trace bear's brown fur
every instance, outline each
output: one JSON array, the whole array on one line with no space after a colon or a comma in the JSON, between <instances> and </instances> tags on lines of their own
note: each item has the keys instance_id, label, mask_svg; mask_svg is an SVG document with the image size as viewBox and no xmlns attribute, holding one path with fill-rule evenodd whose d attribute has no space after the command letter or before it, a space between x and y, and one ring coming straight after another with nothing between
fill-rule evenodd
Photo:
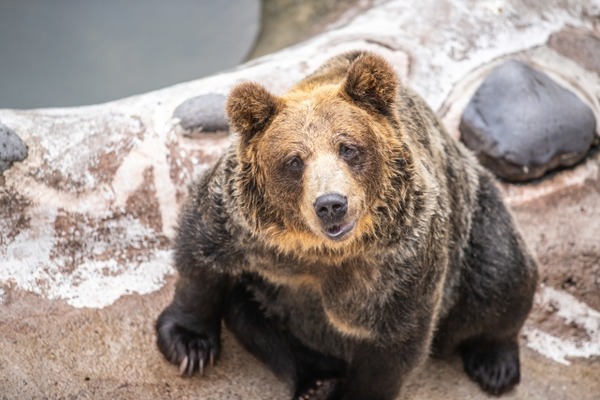
<instances>
[{"instance_id":1,"label":"bear's brown fur","mask_svg":"<svg viewBox=\"0 0 600 400\"><path fill-rule=\"evenodd\" d=\"M157 320L158 345L165 357L190 375L218 356L221 318L247 349L292 385L295 398L358 399L394 399L406 377L430 352L442 355L460 349L466 372L486 391L499 395L514 386L520 379L517 335L530 309L538 271L495 188L490 174L480 167L471 153L446 133L432 112L416 94L399 84L392 67L378 55L354 51L334 58L281 97L273 95L257 83L243 83L233 89L226 103L231 125L241 138L193 187L181 215L174 259L179 275L174 299Z\"/></svg>"}]
</instances>

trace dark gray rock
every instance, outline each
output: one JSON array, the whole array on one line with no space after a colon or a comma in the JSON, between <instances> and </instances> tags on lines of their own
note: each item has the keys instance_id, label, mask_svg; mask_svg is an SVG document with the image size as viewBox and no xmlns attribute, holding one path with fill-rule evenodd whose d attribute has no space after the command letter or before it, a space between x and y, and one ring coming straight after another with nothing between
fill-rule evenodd
<instances>
[{"instance_id":1,"label":"dark gray rock","mask_svg":"<svg viewBox=\"0 0 600 400\"><path fill-rule=\"evenodd\" d=\"M10 168L14 161L23 161L28 155L28 146L22 141L20 137L9 128L1 123L0 124L0 173L1 173Z\"/></svg>"},{"instance_id":2,"label":"dark gray rock","mask_svg":"<svg viewBox=\"0 0 600 400\"><path fill-rule=\"evenodd\" d=\"M511 60L495 68L477 90L464 111L460 124L461 138L468 147L475 152L481 163L502 178L511 181L523 181L538 178L548 171L560 166L570 166L582 160L588 152L595 137L596 122L592 110L572 92L561 86L545 74L532 68L522 62Z\"/></svg>"},{"instance_id":3,"label":"dark gray rock","mask_svg":"<svg viewBox=\"0 0 600 400\"><path fill-rule=\"evenodd\" d=\"M182 127L187 130L196 131L209 132L224 131L228 130L228 124L225 110L226 96L212 93L195 97L187 100L178 106L175 110L173 116L179 119Z\"/></svg>"}]
</instances>

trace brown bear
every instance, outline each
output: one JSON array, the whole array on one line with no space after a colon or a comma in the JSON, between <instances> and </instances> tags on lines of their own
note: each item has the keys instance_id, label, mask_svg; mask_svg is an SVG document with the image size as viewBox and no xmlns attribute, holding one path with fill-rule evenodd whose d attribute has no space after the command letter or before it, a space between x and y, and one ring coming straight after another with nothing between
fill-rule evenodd
<instances>
[{"instance_id":1,"label":"brown bear","mask_svg":"<svg viewBox=\"0 0 600 400\"><path fill-rule=\"evenodd\" d=\"M538 271L491 178L466 148L449 136L424 101L400 84L391 66L380 56L364 52L351 52L334 58L279 98L256 83L243 83L232 89L226 105L232 129L239 133L239 140L191 189L190 197L182 209L175 246L175 264L179 274L173 301L159 317L156 325L158 349L185 374L202 371L219 356L221 320L247 349L291 385L294 399L395 399L410 372L430 354L445 355L460 351L466 373L489 393L499 395L520 382L518 333L531 307Z\"/></svg>"}]
</instances>

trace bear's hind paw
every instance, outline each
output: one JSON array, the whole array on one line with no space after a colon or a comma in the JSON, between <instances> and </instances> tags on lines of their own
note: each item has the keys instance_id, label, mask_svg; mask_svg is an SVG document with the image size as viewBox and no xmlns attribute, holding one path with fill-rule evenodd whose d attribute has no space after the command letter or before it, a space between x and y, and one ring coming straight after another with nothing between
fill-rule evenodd
<instances>
[{"instance_id":1,"label":"bear's hind paw","mask_svg":"<svg viewBox=\"0 0 600 400\"><path fill-rule=\"evenodd\" d=\"M520 382L520 368L518 347L515 342L493 346L488 345L479 347L475 344L462 347L462 354L464 369L470 378L477 382L483 390L493 395L498 396L509 391Z\"/></svg>"},{"instance_id":2,"label":"bear's hind paw","mask_svg":"<svg viewBox=\"0 0 600 400\"><path fill-rule=\"evenodd\" d=\"M327 400L337 384L337 380L333 379L329 379L325 380L317 380L312 383L301 390L298 390L296 395L293 398L293 400Z\"/></svg>"}]
</instances>

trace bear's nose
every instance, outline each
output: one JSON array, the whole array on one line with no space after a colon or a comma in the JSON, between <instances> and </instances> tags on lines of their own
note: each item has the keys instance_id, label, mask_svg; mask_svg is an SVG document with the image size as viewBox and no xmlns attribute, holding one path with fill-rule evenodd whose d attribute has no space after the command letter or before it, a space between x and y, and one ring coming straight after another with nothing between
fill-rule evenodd
<instances>
[{"instance_id":1,"label":"bear's nose","mask_svg":"<svg viewBox=\"0 0 600 400\"><path fill-rule=\"evenodd\" d=\"M314 207L317 215L323 222L330 223L338 222L343 218L347 211L348 207L347 198L341 194L335 193L328 193L320 196L315 200Z\"/></svg>"}]
</instances>

